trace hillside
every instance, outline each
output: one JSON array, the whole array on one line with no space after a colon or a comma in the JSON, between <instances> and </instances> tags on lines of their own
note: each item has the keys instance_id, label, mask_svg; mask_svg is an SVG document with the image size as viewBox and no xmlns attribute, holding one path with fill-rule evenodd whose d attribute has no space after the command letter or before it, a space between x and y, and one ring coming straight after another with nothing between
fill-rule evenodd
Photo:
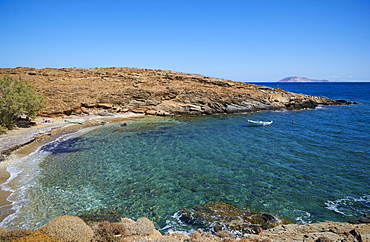
<instances>
[{"instance_id":1,"label":"hillside","mask_svg":"<svg viewBox=\"0 0 370 242\"><path fill-rule=\"evenodd\" d=\"M57 116L75 114L81 115L96 114L104 115L111 112L128 112L143 113L156 115L192 114L192 115L221 113L248 112L264 110L313 108L320 104L326 105L349 104L344 101L337 101L322 97L316 97L288 92L284 90L244 83L192 74L189 74L160 70L129 68L94 68L90 69L68 68L55 69L51 68L40 69L20 67L16 68L0 68L0 77L7 75L24 80L33 84L38 92L47 99L47 105L39 114L45 116Z\"/></svg>"},{"instance_id":2,"label":"hillside","mask_svg":"<svg viewBox=\"0 0 370 242\"><path fill-rule=\"evenodd\" d=\"M330 82L327 80L319 80L311 79L303 77L287 77L277 82Z\"/></svg>"}]
</instances>

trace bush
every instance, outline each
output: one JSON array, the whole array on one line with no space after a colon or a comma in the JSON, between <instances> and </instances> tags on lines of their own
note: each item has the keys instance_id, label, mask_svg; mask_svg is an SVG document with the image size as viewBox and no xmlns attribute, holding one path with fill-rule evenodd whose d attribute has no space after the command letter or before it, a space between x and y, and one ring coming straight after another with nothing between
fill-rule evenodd
<instances>
[{"instance_id":1,"label":"bush","mask_svg":"<svg viewBox=\"0 0 370 242\"><path fill-rule=\"evenodd\" d=\"M36 116L38 110L42 108L45 102L44 98L36 93L32 85L19 79L20 80L7 76L2 77L0 80L0 131L4 131L6 129L11 129L15 127L16 121L22 114L27 116L32 117Z\"/></svg>"},{"instance_id":2,"label":"bush","mask_svg":"<svg viewBox=\"0 0 370 242\"><path fill-rule=\"evenodd\" d=\"M90 242L93 237L93 231L81 218L74 216L64 215L66 216L60 216L55 218L42 227L41 230L49 235L49 236L58 238L62 241L67 241L71 242L75 241L82 242Z\"/></svg>"},{"instance_id":3,"label":"bush","mask_svg":"<svg viewBox=\"0 0 370 242\"><path fill-rule=\"evenodd\" d=\"M98 224L93 227L94 232L94 236L93 241L106 242L117 242L121 240L121 235L122 237L123 231L122 224L116 223L111 223L107 221L105 221Z\"/></svg>"}]
</instances>

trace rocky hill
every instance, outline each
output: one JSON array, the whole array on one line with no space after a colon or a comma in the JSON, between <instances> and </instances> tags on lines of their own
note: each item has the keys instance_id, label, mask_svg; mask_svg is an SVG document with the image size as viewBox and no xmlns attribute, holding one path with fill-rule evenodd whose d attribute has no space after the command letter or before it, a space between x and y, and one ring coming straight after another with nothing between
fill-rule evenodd
<instances>
[{"instance_id":1,"label":"rocky hill","mask_svg":"<svg viewBox=\"0 0 370 242\"><path fill-rule=\"evenodd\" d=\"M47 106L39 113L44 116L55 116L75 114L81 115L96 114L102 114L112 112L134 112L155 115L193 114L191 115L222 113L247 112L263 110L314 108L318 105L330 105L347 104L349 102L333 100L322 97L316 97L288 92L280 89L275 89L268 87L197 75L160 70L128 68L95 68L91 69L65 68L58 69L48 68L40 69L20 67L16 68L0 68L0 77L7 75L32 83L38 92L47 99Z\"/></svg>"},{"instance_id":2,"label":"rocky hill","mask_svg":"<svg viewBox=\"0 0 370 242\"><path fill-rule=\"evenodd\" d=\"M310 79L303 77L287 77L277 82L330 82L327 80L320 80Z\"/></svg>"}]
</instances>

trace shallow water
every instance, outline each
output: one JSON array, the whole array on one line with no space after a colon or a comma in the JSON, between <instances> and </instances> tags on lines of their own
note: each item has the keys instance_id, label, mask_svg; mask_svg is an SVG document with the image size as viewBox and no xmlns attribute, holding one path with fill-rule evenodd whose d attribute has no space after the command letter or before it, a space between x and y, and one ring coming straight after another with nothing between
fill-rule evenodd
<instances>
[{"instance_id":1,"label":"shallow water","mask_svg":"<svg viewBox=\"0 0 370 242\"><path fill-rule=\"evenodd\" d=\"M2 186L14 192L10 198L17 212L3 221L0 225L15 228L38 228L54 217L65 214L76 215L103 208L119 212L124 216L136 219L143 216L150 218L162 232L171 231L189 231L193 228L178 221L176 213L180 207L190 208L209 202L227 202L239 208L249 208L256 211L273 213L299 223L308 223L326 220L345 221L359 217L370 210L369 176L370 172L370 139L368 123L370 112L369 84L331 83L326 86L312 83L308 85L279 84L281 88L291 91L361 102L357 105L324 107L313 110L264 112L248 114L189 117L164 117L146 118L127 122L128 126L107 125L97 129L86 130L41 147L38 151L8 167L13 176ZM248 126L247 119L275 121L271 126Z\"/></svg>"}]
</instances>

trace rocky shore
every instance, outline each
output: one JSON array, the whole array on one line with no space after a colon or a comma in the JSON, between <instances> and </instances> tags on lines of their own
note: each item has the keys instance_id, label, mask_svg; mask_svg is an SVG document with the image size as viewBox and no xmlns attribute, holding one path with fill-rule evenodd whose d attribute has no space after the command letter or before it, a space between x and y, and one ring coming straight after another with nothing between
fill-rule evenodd
<instances>
[{"instance_id":1,"label":"rocky shore","mask_svg":"<svg viewBox=\"0 0 370 242\"><path fill-rule=\"evenodd\" d=\"M357 220L350 223L343 223L327 221L319 223L301 225L289 224L272 215L249 212L247 216L238 217L234 217L236 214L241 212L229 205L218 203L202 205L201 208L195 208L198 212L202 210L201 214L196 215L191 220L202 218L207 220L212 220L214 224L222 224L227 220L234 226L234 230L229 227L221 227L217 231L200 229L190 234L175 232L170 232L164 235L155 229L153 222L144 217L140 218L135 221L128 218L123 218L118 221L111 222L107 221L93 222L79 217L66 215L64 216L56 217L38 230L33 230L23 229L12 231L0 227L0 241L50 241L109 242L147 242L151 241L160 242L259 242L282 242L280 241L297 242L370 242L370 230L369 217L364 217L363 221ZM243 230L243 224L253 230ZM227 213L231 217L225 217Z\"/></svg>"},{"instance_id":2,"label":"rocky shore","mask_svg":"<svg viewBox=\"0 0 370 242\"><path fill-rule=\"evenodd\" d=\"M0 77L7 75L30 82L35 86L37 91L47 99L47 106L39 113L44 117L49 117L54 121L49 124L43 124L33 127L16 130L0 136L0 160L16 149L35 140L42 135L48 136L56 130L61 130L72 123L65 122L65 118L89 120L89 125L100 124L101 118L119 114L126 115L194 115L261 111L266 110L315 108L320 105L346 105L355 103L342 100L334 100L324 97L318 97L294 93L268 87L197 75L158 70L127 68L97 68L89 69L67 68L58 69L46 68L42 69L26 68L0 68ZM200 229L190 234L176 233L160 234L154 227L153 223L145 217L135 221L125 218L115 221L100 221L93 224L73 216L63 216L55 218L39 230L33 231L25 229L13 231L0 227L0 241L163 241L221 241L225 242L238 241L359 241L370 241L370 226L368 216L349 223L326 222L304 225L291 224L273 215L244 212L220 203L216 203L211 206L209 204L191 209L181 209L183 222L192 224ZM223 216L226 210L228 216ZM208 219L218 217L218 220ZM211 216L204 216L207 212Z\"/></svg>"}]
</instances>

